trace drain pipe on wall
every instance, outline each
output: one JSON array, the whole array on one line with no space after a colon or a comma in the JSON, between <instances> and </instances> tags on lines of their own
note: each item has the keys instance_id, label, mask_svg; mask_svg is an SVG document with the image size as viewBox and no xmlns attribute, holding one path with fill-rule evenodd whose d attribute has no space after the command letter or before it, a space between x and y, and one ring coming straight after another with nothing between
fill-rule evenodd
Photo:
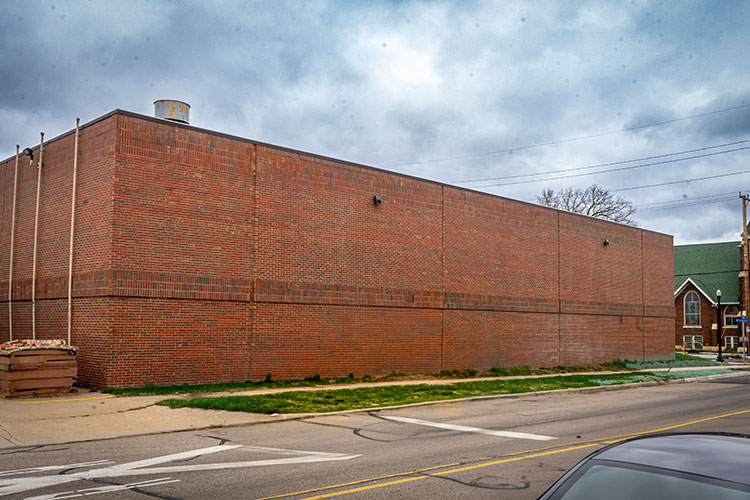
<instances>
[{"instance_id":1,"label":"drain pipe on wall","mask_svg":"<svg viewBox=\"0 0 750 500\"><path fill-rule=\"evenodd\" d=\"M36 281L37 261L38 239L39 206L40 204L40 192L43 157L43 142L44 134L42 131L40 142L40 155L37 167L38 171L35 218L34 235L32 278L32 340L36 340Z\"/></svg>"},{"instance_id":2,"label":"drain pipe on wall","mask_svg":"<svg viewBox=\"0 0 750 500\"><path fill-rule=\"evenodd\" d=\"M13 195L12 222L11 226L10 243L10 248L8 293L9 311L9 341L14 340L13 335L12 306L12 286L13 278L14 256L14 238L15 232L16 212L17 182L19 159L19 152L20 146L16 144Z\"/></svg>"},{"instance_id":3,"label":"drain pipe on wall","mask_svg":"<svg viewBox=\"0 0 750 500\"><path fill-rule=\"evenodd\" d=\"M76 118L73 167L72 195L71 208L70 238L69 249L68 289L67 329L67 345L71 346L72 316L72 282L73 260L73 248L74 234L75 212L77 177L78 148L79 144L79 126L80 118Z\"/></svg>"}]
</instances>

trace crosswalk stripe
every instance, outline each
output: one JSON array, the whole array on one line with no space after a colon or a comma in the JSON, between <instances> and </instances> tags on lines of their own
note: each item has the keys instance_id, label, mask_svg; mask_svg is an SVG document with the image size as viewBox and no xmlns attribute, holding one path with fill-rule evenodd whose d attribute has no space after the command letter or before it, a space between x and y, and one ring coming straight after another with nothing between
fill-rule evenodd
<instances>
[{"instance_id":1,"label":"crosswalk stripe","mask_svg":"<svg viewBox=\"0 0 750 500\"><path fill-rule=\"evenodd\" d=\"M556 439L556 438L548 436L534 434L506 431L493 430L464 426L435 422L421 420L404 417L390 416L380 416L383 418L394 421L434 427L449 430L464 432L469 432L496 436L523 439L546 441Z\"/></svg>"}]
</instances>

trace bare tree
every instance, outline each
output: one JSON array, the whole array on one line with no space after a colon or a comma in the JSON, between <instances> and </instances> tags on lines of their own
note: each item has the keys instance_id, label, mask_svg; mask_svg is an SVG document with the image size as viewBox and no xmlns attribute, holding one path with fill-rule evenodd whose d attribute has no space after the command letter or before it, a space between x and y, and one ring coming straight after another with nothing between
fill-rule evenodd
<instances>
[{"instance_id":1,"label":"bare tree","mask_svg":"<svg viewBox=\"0 0 750 500\"><path fill-rule=\"evenodd\" d=\"M549 188L543 190L542 194L536 197L538 203L550 207L612 221L637 227L638 223L631 217L637 212L631 202L620 196L615 197L610 191L594 184L584 189L566 188L557 192Z\"/></svg>"}]
</instances>

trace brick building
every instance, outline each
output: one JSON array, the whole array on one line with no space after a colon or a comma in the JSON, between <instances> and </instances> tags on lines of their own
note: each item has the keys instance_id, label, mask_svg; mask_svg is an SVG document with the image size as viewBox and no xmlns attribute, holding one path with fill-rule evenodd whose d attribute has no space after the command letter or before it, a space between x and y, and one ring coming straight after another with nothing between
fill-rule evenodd
<instances>
[{"instance_id":1,"label":"brick building","mask_svg":"<svg viewBox=\"0 0 750 500\"><path fill-rule=\"evenodd\" d=\"M116 110L81 127L77 168L72 285L72 343L79 347L79 379L92 387L262 379L270 372L274 379L390 373L394 371L437 372L441 370L519 365L550 366L603 362L617 358L640 359L673 357L673 237L468 190L204 130L182 124ZM37 338L66 338L68 270L75 133L71 132L45 143L41 181L35 300L35 328ZM0 246L0 341L8 339L11 313L13 337L28 338L32 331L32 281L37 170L25 155L19 160L11 308L7 306L15 157L0 163L2 221Z\"/></svg>"}]
</instances>

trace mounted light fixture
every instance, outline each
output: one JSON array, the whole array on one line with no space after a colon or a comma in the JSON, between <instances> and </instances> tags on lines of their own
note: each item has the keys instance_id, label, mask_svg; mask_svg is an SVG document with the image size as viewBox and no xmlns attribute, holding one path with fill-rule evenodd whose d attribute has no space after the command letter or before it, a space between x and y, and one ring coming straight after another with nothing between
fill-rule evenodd
<instances>
[{"instance_id":1,"label":"mounted light fixture","mask_svg":"<svg viewBox=\"0 0 750 500\"><path fill-rule=\"evenodd\" d=\"M33 151L32 149L27 147L22 151L22 155L25 156L29 156L31 161L33 162Z\"/></svg>"},{"instance_id":2,"label":"mounted light fixture","mask_svg":"<svg viewBox=\"0 0 750 500\"><path fill-rule=\"evenodd\" d=\"M382 200L380 196L379 195L375 195L373 198L373 202L376 206L381 204L382 202Z\"/></svg>"},{"instance_id":3,"label":"mounted light fixture","mask_svg":"<svg viewBox=\"0 0 750 500\"><path fill-rule=\"evenodd\" d=\"M603 244L604 246L608 246L610 243L608 239L604 239Z\"/></svg>"}]
</instances>

